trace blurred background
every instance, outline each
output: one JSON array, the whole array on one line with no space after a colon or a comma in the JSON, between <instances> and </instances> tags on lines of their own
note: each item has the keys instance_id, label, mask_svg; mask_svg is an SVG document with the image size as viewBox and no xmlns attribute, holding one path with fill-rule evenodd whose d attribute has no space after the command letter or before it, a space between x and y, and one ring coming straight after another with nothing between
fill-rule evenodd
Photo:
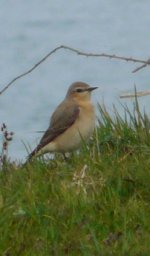
<instances>
[{"instance_id":1,"label":"blurred background","mask_svg":"<svg viewBox=\"0 0 150 256\"><path fill-rule=\"evenodd\" d=\"M150 58L150 17L149 13L150 7L150 2L138 0L126 1L114 0L72 1L68 0L64 1L58 0L53 1L45 0L28 0L24 1L16 0L0 0L0 7L0 90L11 80L31 67L54 48L62 44L70 46L88 52L107 53L144 59ZM50 116L55 108L64 97L69 85L73 82L78 81L83 81L95 86L100 86L99 90L93 94L93 101L95 105L99 102L104 102L110 112L112 109L112 103L116 105L118 110L123 111L119 102L128 104L130 108L133 103L133 99L120 100L119 95L123 92L133 92L135 83L138 91L146 90L150 89L149 78L150 80L150 68L148 67L134 74L132 72L139 64L101 58L86 58L67 51L62 50L53 55L29 75L15 82L5 93L0 96L0 123L6 122L9 130L16 133L9 149L9 155L12 160L24 160L27 154L24 144L31 147L33 150L42 134L35 133L35 131L44 130L48 127ZM150 112L149 96L138 98L141 109L145 108L148 113Z\"/></svg>"}]
</instances>

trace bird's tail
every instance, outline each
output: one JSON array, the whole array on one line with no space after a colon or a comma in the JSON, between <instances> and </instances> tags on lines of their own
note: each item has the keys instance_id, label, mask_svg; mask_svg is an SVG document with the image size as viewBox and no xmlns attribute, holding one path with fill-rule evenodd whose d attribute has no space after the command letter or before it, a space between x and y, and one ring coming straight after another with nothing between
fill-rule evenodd
<instances>
[{"instance_id":1,"label":"bird's tail","mask_svg":"<svg viewBox=\"0 0 150 256\"><path fill-rule=\"evenodd\" d=\"M36 149L34 150L30 153L28 157L28 161L31 161L34 156L36 156L37 150Z\"/></svg>"},{"instance_id":2,"label":"bird's tail","mask_svg":"<svg viewBox=\"0 0 150 256\"><path fill-rule=\"evenodd\" d=\"M31 162L36 155L37 153L37 149L33 150L27 157L27 159L23 165L24 166L25 166L30 163L31 163Z\"/></svg>"}]
</instances>

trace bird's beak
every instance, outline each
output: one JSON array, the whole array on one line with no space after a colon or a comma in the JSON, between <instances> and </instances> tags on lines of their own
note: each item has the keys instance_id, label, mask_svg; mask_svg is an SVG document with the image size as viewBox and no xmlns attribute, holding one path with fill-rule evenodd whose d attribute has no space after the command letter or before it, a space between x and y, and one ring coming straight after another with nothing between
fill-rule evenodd
<instances>
[{"instance_id":1,"label":"bird's beak","mask_svg":"<svg viewBox=\"0 0 150 256\"><path fill-rule=\"evenodd\" d=\"M87 88L87 91L92 91L98 88L99 87L91 87Z\"/></svg>"}]
</instances>

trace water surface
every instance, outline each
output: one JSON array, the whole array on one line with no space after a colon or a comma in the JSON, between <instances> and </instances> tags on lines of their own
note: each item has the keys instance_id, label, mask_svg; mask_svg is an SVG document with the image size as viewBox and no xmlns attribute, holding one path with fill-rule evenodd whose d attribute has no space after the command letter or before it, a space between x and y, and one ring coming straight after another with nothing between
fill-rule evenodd
<instances>
[{"instance_id":1,"label":"water surface","mask_svg":"<svg viewBox=\"0 0 150 256\"><path fill-rule=\"evenodd\" d=\"M0 89L13 78L31 67L50 51L57 46L64 44L89 52L109 53L146 59L150 58L150 35L149 31L150 25L150 2L137 0L127 1L114 0L70 1L69 0L63 1L57 0L53 1L31 0L33 1L5 0L0 0L0 66L1 74ZM130 73L137 65L135 64L101 58L86 58L63 50L58 52L42 64L33 72L27 76L15 82L13 86L0 97L0 123L4 122L8 125L9 129L15 132L15 136L10 148L9 156L13 159L24 159L27 154L23 142L28 145L34 148L38 142L40 135L34 132L38 130L45 130L48 125L50 116L57 105L64 97L68 86L73 82L79 80L84 81L92 85L100 86L99 91L93 95L93 99L94 103L105 101L107 106L111 111L112 103L118 104L118 109L122 108L118 103L120 93L124 91L132 91L135 83L139 91L149 89L150 68L147 68L135 74ZM145 107L149 113L149 96L140 99L139 102L142 108ZM130 106L132 100L125 100Z\"/></svg>"}]
</instances>

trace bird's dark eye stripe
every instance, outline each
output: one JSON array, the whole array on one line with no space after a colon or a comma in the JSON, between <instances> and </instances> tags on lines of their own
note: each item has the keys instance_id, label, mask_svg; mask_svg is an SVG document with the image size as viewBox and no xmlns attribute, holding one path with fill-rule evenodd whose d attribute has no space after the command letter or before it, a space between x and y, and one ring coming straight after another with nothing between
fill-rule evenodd
<instances>
[{"instance_id":1,"label":"bird's dark eye stripe","mask_svg":"<svg viewBox=\"0 0 150 256\"><path fill-rule=\"evenodd\" d=\"M79 88L75 90L77 91L75 92L83 92L83 90Z\"/></svg>"}]
</instances>

